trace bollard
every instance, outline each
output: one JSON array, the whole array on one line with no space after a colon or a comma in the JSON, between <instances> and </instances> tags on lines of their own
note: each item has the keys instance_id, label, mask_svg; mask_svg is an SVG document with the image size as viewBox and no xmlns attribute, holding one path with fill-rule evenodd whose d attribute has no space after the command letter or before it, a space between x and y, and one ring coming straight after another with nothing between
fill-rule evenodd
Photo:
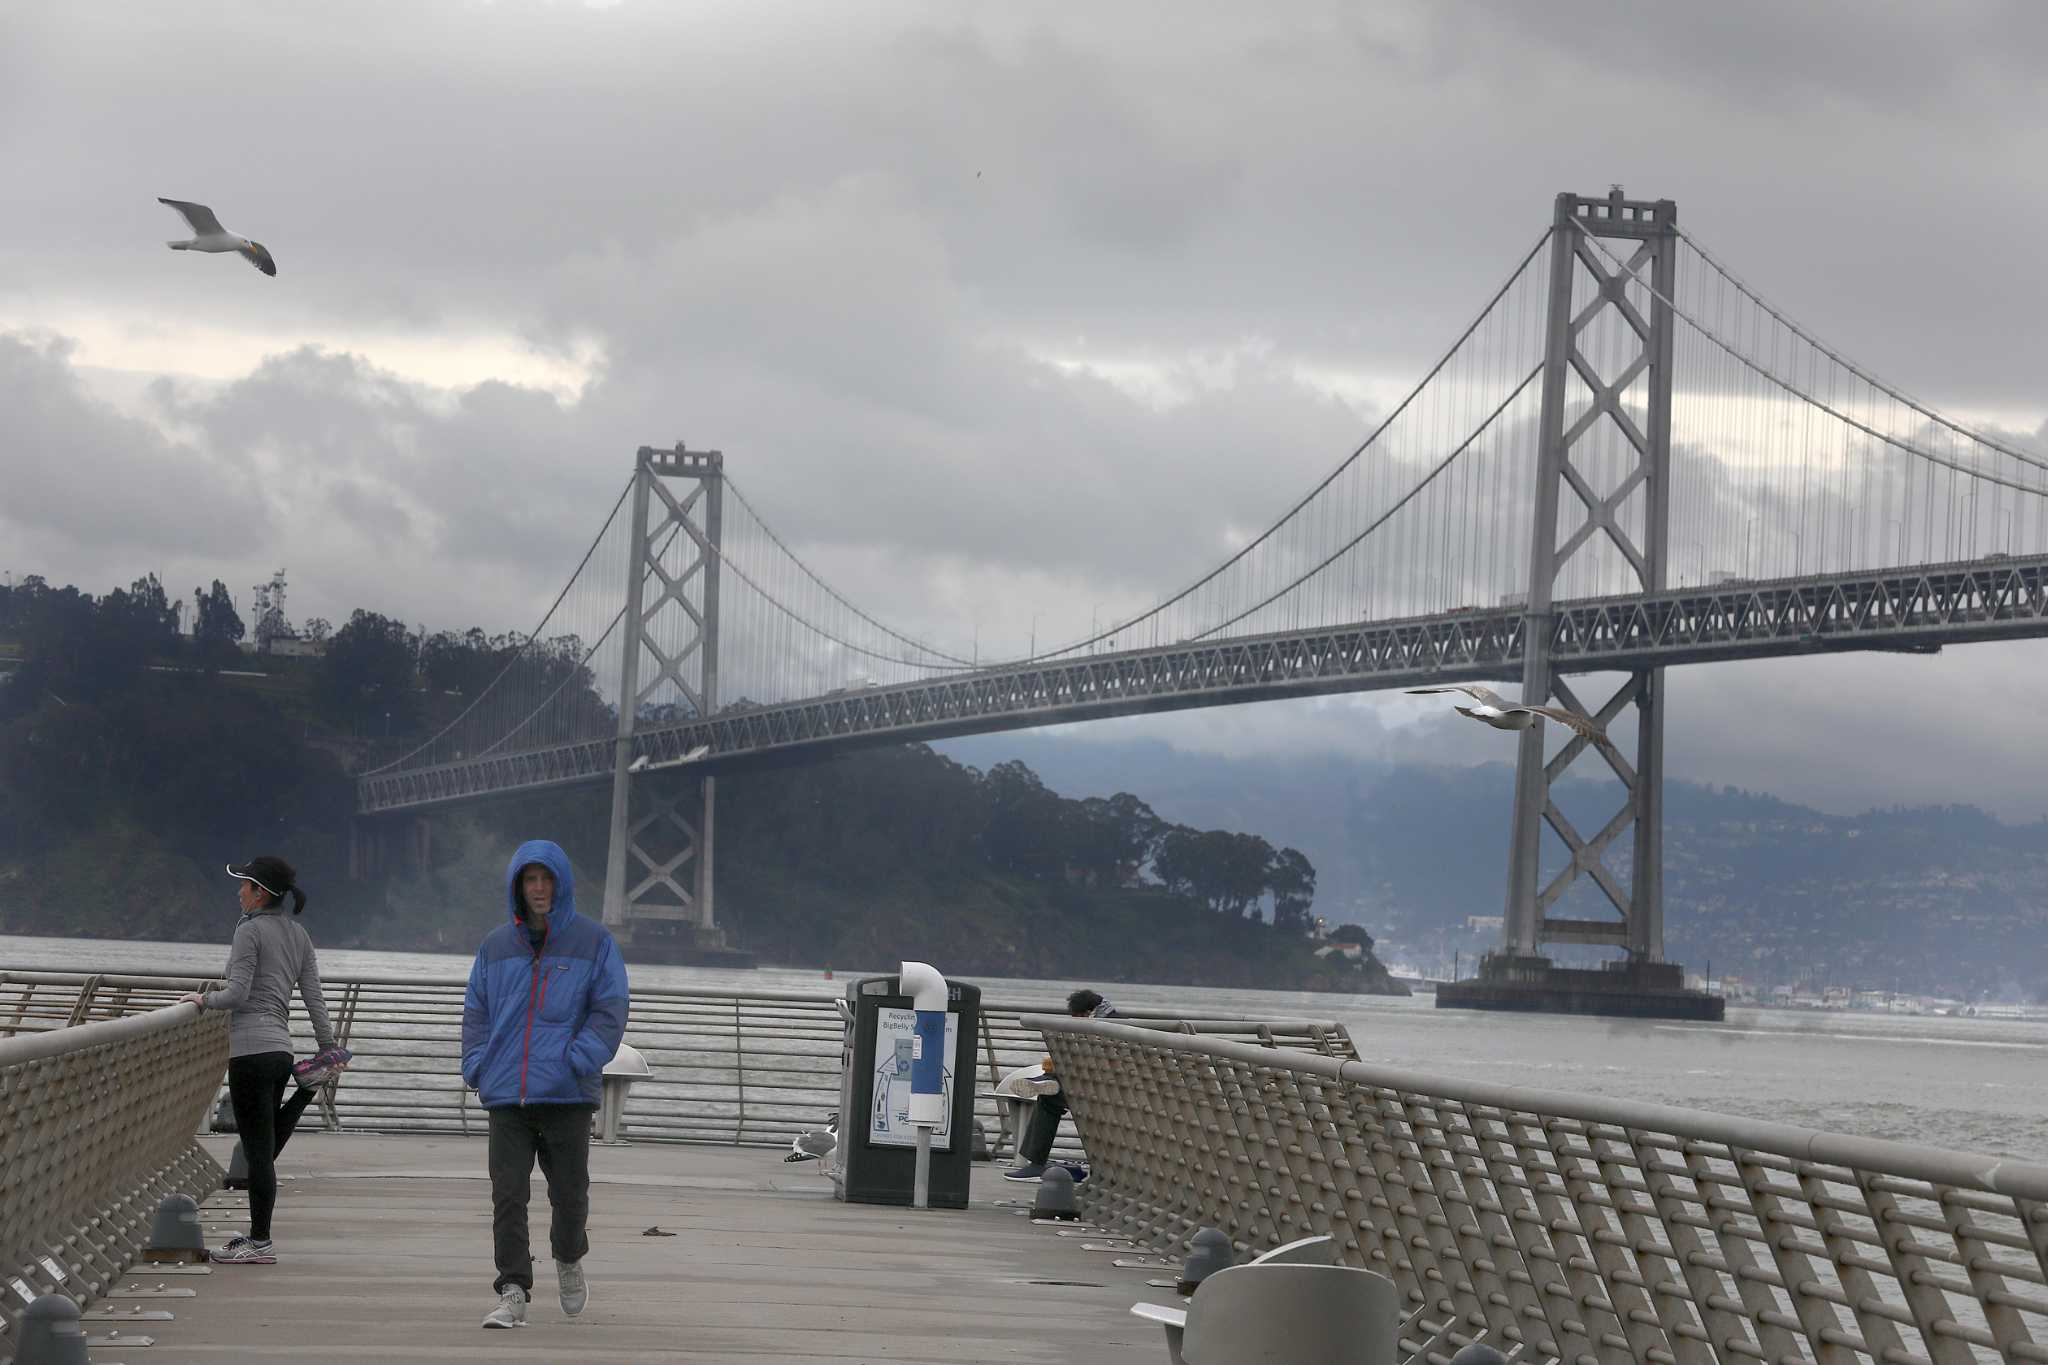
<instances>
[{"instance_id":1,"label":"bollard","mask_svg":"<svg viewBox=\"0 0 2048 1365\"><path fill-rule=\"evenodd\" d=\"M598 1126L601 1139L606 1145L619 1145L626 1099L633 1083L651 1076L651 1069L638 1049L622 1042L603 1069L602 1096Z\"/></svg>"},{"instance_id":2,"label":"bollard","mask_svg":"<svg viewBox=\"0 0 2048 1365\"><path fill-rule=\"evenodd\" d=\"M946 1122L946 1100L944 1088L945 1030L948 996L946 979L928 963L904 961L899 974L900 989L912 996L915 1010L909 1116L917 1131L912 1204L915 1209L928 1209L931 1142L934 1130Z\"/></svg>"},{"instance_id":3,"label":"bollard","mask_svg":"<svg viewBox=\"0 0 2048 1365\"><path fill-rule=\"evenodd\" d=\"M229 1096L223 1095L216 1106L210 1125L210 1130L215 1133L232 1133L238 1131Z\"/></svg>"},{"instance_id":4,"label":"bollard","mask_svg":"<svg viewBox=\"0 0 2048 1365\"><path fill-rule=\"evenodd\" d=\"M175 1193L163 1197L158 1204L142 1255L144 1261L205 1263L207 1257L198 1203L189 1195Z\"/></svg>"},{"instance_id":5,"label":"bollard","mask_svg":"<svg viewBox=\"0 0 2048 1365\"><path fill-rule=\"evenodd\" d=\"M1233 1247L1228 1235L1215 1227L1202 1227L1191 1238L1191 1248L1175 1290L1182 1295L1192 1295L1201 1282L1210 1275L1236 1265Z\"/></svg>"},{"instance_id":6,"label":"bollard","mask_svg":"<svg viewBox=\"0 0 2048 1365\"><path fill-rule=\"evenodd\" d=\"M1071 1221L1078 1218L1072 1174L1062 1166L1053 1165L1047 1168L1039 1183L1032 1213L1032 1219L1053 1219Z\"/></svg>"},{"instance_id":7,"label":"bollard","mask_svg":"<svg viewBox=\"0 0 2048 1365\"><path fill-rule=\"evenodd\" d=\"M1507 1365L1507 1357L1490 1345L1474 1342L1463 1347L1450 1358L1449 1365Z\"/></svg>"},{"instance_id":8,"label":"bollard","mask_svg":"<svg viewBox=\"0 0 2048 1365\"><path fill-rule=\"evenodd\" d=\"M62 1294L47 1294L34 1299L23 1312L21 1320L21 1340L14 1358L16 1365L88 1365L89 1358L86 1338L77 1304Z\"/></svg>"},{"instance_id":9,"label":"bollard","mask_svg":"<svg viewBox=\"0 0 2048 1365\"><path fill-rule=\"evenodd\" d=\"M249 1175L247 1162L242 1143L238 1140L232 1151L230 1161L222 1183L224 1188L230 1190L247 1190L249 1186Z\"/></svg>"},{"instance_id":10,"label":"bollard","mask_svg":"<svg viewBox=\"0 0 2048 1365\"><path fill-rule=\"evenodd\" d=\"M986 1128L981 1120L977 1119L973 1122L972 1134L971 1159L977 1161L992 1161L993 1157Z\"/></svg>"}]
</instances>

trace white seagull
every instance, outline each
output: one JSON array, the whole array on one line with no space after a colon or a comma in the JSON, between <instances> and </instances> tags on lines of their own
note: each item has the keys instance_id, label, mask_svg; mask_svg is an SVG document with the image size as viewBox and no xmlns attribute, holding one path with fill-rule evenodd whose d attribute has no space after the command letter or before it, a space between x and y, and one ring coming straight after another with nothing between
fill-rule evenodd
<instances>
[{"instance_id":1,"label":"white seagull","mask_svg":"<svg viewBox=\"0 0 2048 1365\"><path fill-rule=\"evenodd\" d=\"M1461 714L1502 730L1526 731L1545 718L1555 720L1580 736L1611 751L1614 746L1605 733L1585 716L1564 707L1526 705L1511 703L1482 684L1457 684L1406 689L1411 694L1461 693L1475 699L1476 706L1457 705L1453 708Z\"/></svg>"},{"instance_id":2,"label":"white seagull","mask_svg":"<svg viewBox=\"0 0 2048 1365\"><path fill-rule=\"evenodd\" d=\"M267 276L274 277L277 273L275 262L265 247L252 240L226 231L210 207L201 204L159 197L159 202L177 211L187 222L195 235L191 240L166 242L171 249L215 253L236 253L241 255Z\"/></svg>"},{"instance_id":3,"label":"white seagull","mask_svg":"<svg viewBox=\"0 0 2048 1365\"><path fill-rule=\"evenodd\" d=\"M838 1114L834 1113L829 1116L826 1129L802 1132L792 1140L790 1153L783 1158L784 1163L793 1163L820 1159L830 1154L837 1145Z\"/></svg>"}]
</instances>

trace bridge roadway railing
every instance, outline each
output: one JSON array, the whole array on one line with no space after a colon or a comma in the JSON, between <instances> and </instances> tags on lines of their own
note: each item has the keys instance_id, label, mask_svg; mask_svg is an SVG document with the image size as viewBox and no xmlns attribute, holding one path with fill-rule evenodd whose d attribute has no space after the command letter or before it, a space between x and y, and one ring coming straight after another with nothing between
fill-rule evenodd
<instances>
[{"instance_id":1,"label":"bridge roadway railing","mask_svg":"<svg viewBox=\"0 0 2048 1365\"><path fill-rule=\"evenodd\" d=\"M633 739L633 755L655 765L690 761L707 774L764 754L801 750L819 755L851 745L921 740L1162 710L1437 683L1519 678L1529 617L1522 606L1459 608L1427 616L1198 641L1001 667L925 682L849 690L799 701L725 709L704 719L642 729ZM1946 645L2048 635L2048 557L1990 557L1979 561L1676 588L1655 593L1569 600L1553 604L1547 625L1552 663L1562 673L1613 671L1852 649L1931 651ZM358 810L373 814L610 778L619 756L610 734L583 742L362 776L358 782Z\"/></svg>"},{"instance_id":2,"label":"bridge roadway railing","mask_svg":"<svg viewBox=\"0 0 2048 1365\"><path fill-rule=\"evenodd\" d=\"M218 1186L222 1169L196 1144L195 1135L228 1061L226 1017L203 1014L191 1005L173 1005L65 1028L0 1038L0 1365L12 1361L23 1309L43 1293L63 1293L83 1305L108 1292L142 1247L161 1196L176 1192L201 1197Z\"/></svg>"},{"instance_id":3,"label":"bridge roadway railing","mask_svg":"<svg viewBox=\"0 0 2048 1365\"><path fill-rule=\"evenodd\" d=\"M839 1102L843 1026L834 995L708 991L639 987L634 990L625 1040L647 1059L654 1076L633 1086L625 1105L626 1134L633 1139L781 1145L806 1129L820 1127ZM463 977L327 976L325 993L338 1036L357 1058L320 1096L320 1113L328 1130L482 1132L482 1113L461 1081L459 1059ZM185 977L0 970L0 1035L59 1029L157 1007L209 982ZM1001 1131L996 1101L983 1095L1004 1073L1045 1056L1042 1037L1017 1022L1021 1014L1057 1008L1057 1002L985 1000L977 1049L976 1110L993 1140ZM1208 1033L1260 1046L1298 1048L1335 1056L1357 1055L1342 1026L1322 1021L1134 1016L1134 1022L1155 1029ZM315 1045L299 1010L292 1020L298 1050L310 1055ZM1072 1137L1062 1136L1061 1148L1075 1151Z\"/></svg>"},{"instance_id":4,"label":"bridge roadway railing","mask_svg":"<svg viewBox=\"0 0 2048 1365\"><path fill-rule=\"evenodd\" d=\"M1197 1227L1220 1227L1244 1253L1323 1233L1336 1238L1342 1262L1389 1275L1405 1299L1401 1359L1440 1365L1464 1343L1484 1339L1517 1363L1904 1362L2048 1362L2048 1166L1827 1133L1699 1111L1480 1082L1046 1015L1023 1021L1045 1033L1094 1168L1079 1192L1085 1217L1178 1256Z\"/></svg>"}]
</instances>

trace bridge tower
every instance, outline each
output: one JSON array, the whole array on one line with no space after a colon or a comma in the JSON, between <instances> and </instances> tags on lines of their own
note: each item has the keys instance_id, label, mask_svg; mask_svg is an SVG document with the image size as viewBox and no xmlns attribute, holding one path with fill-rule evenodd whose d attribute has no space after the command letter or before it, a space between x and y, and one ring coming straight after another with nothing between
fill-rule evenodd
<instances>
[{"instance_id":1,"label":"bridge tower","mask_svg":"<svg viewBox=\"0 0 2048 1365\"><path fill-rule=\"evenodd\" d=\"M636 925L666 922L684 930L703 949L723 946L714 917L713 847L716 779L646 767L634 770L633 737L649 705L669 706L687 715L710 716L717 708L723 464L720 451L689 451L679 442L672 451L643 446L638 452L631 496L631 538L603 922L616 934L628 938ZM678 497L670 482L688 489Z\"/></svg>"},{"instance_id":2,"label":"bridge tower","mask_svg":"<svg viewBox=\"0 0 2048 1365\"><path fill-rule=\"evenodd\" d=\"M1438 996L1441 1005L1720 1017L1717 1000L1684 991L1680 968L1664 962L1661 859L1664 669L1637 670L1596 710L1589 710L1552 666L1553 600L1568 569L1585 558L1618 556L1642 593L1666 588L1674 319L1666 300L1675 294L1678 240L1674 202L1630 200L1618 186L1606 197L1556 196L1537 453L1538 465L1524 644L1523 703L1562 703L1610 725L1633 708L1637 736L1634 764L1575 737L1546 762L1545 726L1522 732L1518 759L1502 952L1490 957L1469 989ZM1581 759L1609 765L1626 793L1620 809L1591 835L1580 832L1551 799L1552 784ZM1626 950L1625 970L1594 973L1556 970L1540 951L1551 943L1608 945ZM1555 918L1549 911L1581 875L1590 877L1620 918ZM1627 456L1625 474L1609 489L1598 488L1579 452L1592 450L1596 432L1612 451L1615 431ZM1546 882L1541 875L1542 831L1546 824L1566 847L1569 862ZM1626 830L1632 833L1631 875L1625 888L1606 863L1607 852ZM1599 237L1624 264L1614 269L1586 238ZM1604 375L1585 343L1593 328L1608 370Z\"/></svg>"}]
</instances>

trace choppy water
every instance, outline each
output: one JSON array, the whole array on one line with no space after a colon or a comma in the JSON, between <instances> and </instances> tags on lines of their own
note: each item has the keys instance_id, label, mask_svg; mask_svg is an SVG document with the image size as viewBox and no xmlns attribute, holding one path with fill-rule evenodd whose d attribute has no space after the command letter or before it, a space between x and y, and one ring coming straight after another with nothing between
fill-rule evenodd
<instances>
[{"instance_id":1,"label":"choppy water","mask_svg":"<svg viewBox=\"0 0 2048 1365\"><path fill-rule=\"evenodd\" d=\"M1347 1025L1365 1059L1445 1075L1697 1107L1823 1129L2048 1162L2048 1022L1734 1009L1721 1026L1435 1010L1430 996L1397 999L1308 993L1050 981L978 979L990 996L1054 1001L1076 985L1097 984L1114 1002L1209 1015L1333 1018ZM226 957L225 924L220 945L100 941L0 936L0 969L217 974ZM839 992L857 972L841 969L835 982L810 969L735 970L630 965L637 984L724 990ZM445 976L465 974L470 959L454 955L329 951L320 956L326 973Z\"/></svg>"}]
</instances>

